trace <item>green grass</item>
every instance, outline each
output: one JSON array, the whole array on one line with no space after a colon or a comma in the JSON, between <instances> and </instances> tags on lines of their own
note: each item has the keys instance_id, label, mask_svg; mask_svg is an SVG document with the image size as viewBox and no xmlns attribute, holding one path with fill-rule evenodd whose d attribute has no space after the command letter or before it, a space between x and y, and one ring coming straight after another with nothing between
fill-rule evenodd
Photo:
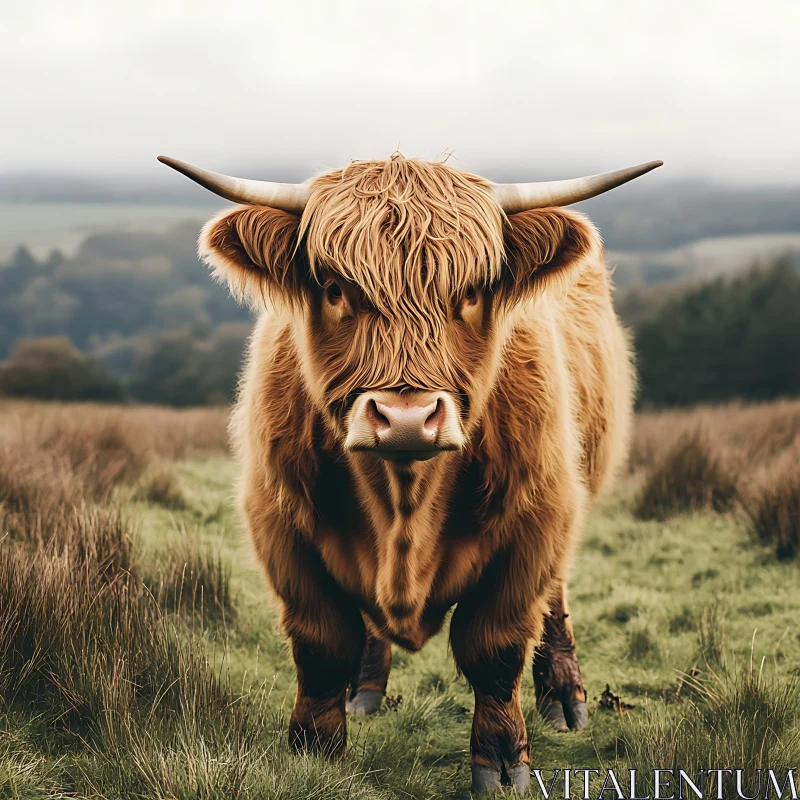
<instances>
[{"instance_id":1,"label":"green grass","mask_svg":"<svg viewBox=\"0 0 800 800\"><path fill-rule=\"evenodd\" d=\"M341 763L290 755L284 739L294 694L294 669L261 573L238 525L231 498L236 471L229 458L177 462L167 495L181 497L181 503L152 502L140 487L117 489L134 536L133 567L160 608L159 657L165 676L177 670L178 686L149 693L116 719L97 708L78 726L62 708L9 694L0 705L0 798L84 797L89 798L317 798L321 800L468 797L472 693L448 654L446 630L413 656L395 649L388 691L393 705L371 718L350 722L350 751ZM668 523L636 520L631 511L637 486L632 479L593 510L571 574L570 607L590 708L590 726L578 734L558 734L545 728L536 714L530 668L522 684L534 766L544 769L669 766L670 755L692 767L711 754L751 754L758 738L770 740L765 754L779 762L798 763L796 687L792 677L800 667L798 563L778 561L770 550L755 544L734 516L709 512L671 518ZM607 684L634 708L624 717L598 709L598 698Z\"/></svg>"}]
</instances>

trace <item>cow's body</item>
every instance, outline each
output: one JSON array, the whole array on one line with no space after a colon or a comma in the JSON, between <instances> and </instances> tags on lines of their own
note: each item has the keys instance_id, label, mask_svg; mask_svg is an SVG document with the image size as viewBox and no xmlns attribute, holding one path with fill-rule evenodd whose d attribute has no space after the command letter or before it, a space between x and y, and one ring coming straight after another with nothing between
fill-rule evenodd
<instances>
[{"instance_id":1,"label":"cow's body","mask_svg":"<svg viewBox=\"0 0 800 800\"><path fill-rule=\"evenodd\" d=\"M473 787L526 786L528 753L518 685L532 645L541 644L533 664L539 709L559 727L581 727L586 721L585 698L563 589L569 560L590 501L610 480L626 453L634 384L628 340L612 309L610 279L598 234L584 217L553 207L504 216L487 182L445 166L395 157L385 162L360 162L315 180L302 219L272 208L242 207L208 223L200 249L236 292L265 302L251 344L232 429L242 473L240 503L257 555L282 605L282 618L298 670L298 688L289 741L341 751L345 738L345 701L354 712L374 710L387 684L391 642L416 651L440 628L448 610L455 606L449 635L456 663L476 691L472 741Z\"/></svg>"},{"instance_id":2,"label":"cow's body","mask_svg":"<svg viewBox=\"0 0 800 800\"><path fill-rule=\"evenodd\" d=\"M414 651L439 629L446 612L478 584L488 563L507 547L524 567L520 581L536 601L558 587L565 574L569 552L590 498L606 485L625 454L632 398L632 377L627 339L613 311L605 262L596 258L567 295L552 302L532 302L522 314L502 356L504 364L468 453L446 453L409 471L409 487L401 487L389 465L366 454L347 455L330 437L304 386L300 349L294 339L292 313L270 310L263 313L254 332L233 425L237 453L242 465L241 503L259 557L265 566L283 559L285 543L275 533L274 517L297 518L296 528L307 532L306 540L337 585L354 598L382 635ZM408 618L391 614L392 592L379 599L378 582L388 571L390 580L409 585L422 613ZM391 547L406 525L411 530L409 555L400 561ZM532 616L529 636L533 640L541 633ZM414 496L402 507L404 494Z\"/></svg>"}]
</instances>

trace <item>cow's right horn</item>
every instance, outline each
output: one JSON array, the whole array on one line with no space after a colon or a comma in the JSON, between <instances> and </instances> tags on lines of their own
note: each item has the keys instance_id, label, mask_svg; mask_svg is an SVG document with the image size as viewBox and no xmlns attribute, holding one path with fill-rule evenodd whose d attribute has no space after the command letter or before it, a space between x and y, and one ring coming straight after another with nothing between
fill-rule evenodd
<instances>
[{"instance_id":1,"label":"cow's right horn","mask_svg":"<svg viewBox=\"0 0 800 800\"><path fill-rule=\"evenodd\" d=\"M222 197L233 202L252 205L266 206L301 215L309 198L308 187L304 184L292 184L243 179L209 171L166 156L158 156L158 160L188 177L205 188Z\"/></svg>"}]
</instances>

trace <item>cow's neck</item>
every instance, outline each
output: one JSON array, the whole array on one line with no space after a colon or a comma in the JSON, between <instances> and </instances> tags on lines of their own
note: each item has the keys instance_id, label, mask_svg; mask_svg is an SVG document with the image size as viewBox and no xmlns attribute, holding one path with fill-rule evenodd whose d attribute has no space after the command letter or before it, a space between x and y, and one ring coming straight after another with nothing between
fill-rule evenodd
<instances>
[{"instance_id":1,"label":"cow's neck","mask_svg":"<svg viewBox=\"0 0 800 800\"><path fill-rule=\"evenodd\" d=\"M376 539L377 563L373 600L386 618L387 624L394 636L413 641L419 628L419 621L440 563L441 555L440 538L448 505L447 499L453 480L455 461L454 454L447 453L429 461L402 466L362 454L354 458L353 462L363 506L370 519Z\"/></svg>"}]
</instances>

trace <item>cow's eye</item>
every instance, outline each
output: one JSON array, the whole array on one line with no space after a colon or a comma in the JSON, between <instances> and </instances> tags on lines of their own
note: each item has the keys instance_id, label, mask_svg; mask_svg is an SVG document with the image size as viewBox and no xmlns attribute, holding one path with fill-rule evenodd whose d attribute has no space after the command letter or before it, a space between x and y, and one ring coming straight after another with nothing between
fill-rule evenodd
<instances>
[{"instance_id":1,"label":"cow's eye","mask_svg":"<svg viewBox=\"0 0 800 800\"><path fill-rule=\"evenodd\" d=\"M466 289L457 301L453 313L456 320L477 322L480 318L480 312L482 307L483 291L473 286Z\"/></svg>"},{"instance_id":2,"label":"cow's eye","mask_svg":"<svg viewBox=\"0 0 800 800\"><path fill-rule=\"evenodd\" d=\"M328 285L325 290L326 299L333 305L340 305L344 304L344 297L342 289L336 282L332 281Z\"/></svg>"},{"instance_id":3,"label":"cow's eye","mask_svg":"<svg viewBox=\"0 0 800 800\"><path fill-rule=\"evenodd\" d=\"M480 296L479 291L474 287L469 287L465 292L460 301L457 308L457 314L462 315L468 313L478 304Z\"/></svg>"}]
</instances>

